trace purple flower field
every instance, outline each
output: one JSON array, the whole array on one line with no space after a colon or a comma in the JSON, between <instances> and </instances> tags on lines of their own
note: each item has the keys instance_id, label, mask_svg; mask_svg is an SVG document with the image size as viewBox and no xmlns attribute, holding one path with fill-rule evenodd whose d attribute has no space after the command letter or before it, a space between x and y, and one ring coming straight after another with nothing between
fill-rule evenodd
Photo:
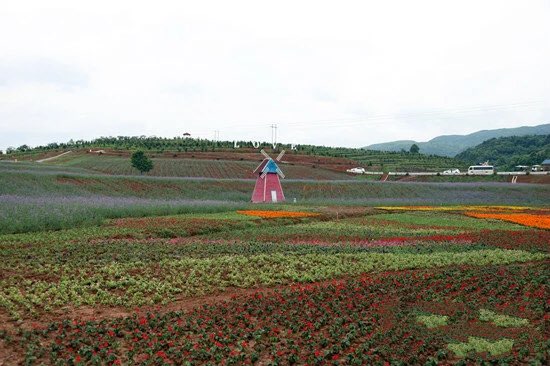
<instances>
[{"instance_id":1,"label":"purple flower field","mask_svg":"<svg viewBox=\"0 0 550 366\"><path fill-rule=\"evenodd\" d=\"M173 199L147 199L135 197L85 196L38 196L34 197L22 195L0 195L0 233L13 233L54 229L70 228L75 226L100 224L105 218L134 217L176 214L192 212L215 212L238 208L243 206L233 202L213 200Z\"/></svg>"},{"instance_id":2,"label":"purple flower field","mask_svg":"<svg viewBox=\"0 0 550 366\"><path fill-rule=\"evenodd\" d=\"M195 212L218 212L247 206L254 186L254 180L211 179L154 177L148 176L108 176L97 174L60 173L53 167L22 165L17 167L18 171L12 169L13 164L0 164L0 234L45 230L54 230L79 226L97 225L109 218L150 216ZM288 179L283 182L283 187L288 203L296 200L299 205L319 204L326 205L444 205L465 204L498 205L523 205L538 206L550 204L550 185L494 183L431 183L371 182L357 180L343 181L302 181Z\"/></svg>"}]
</instances>

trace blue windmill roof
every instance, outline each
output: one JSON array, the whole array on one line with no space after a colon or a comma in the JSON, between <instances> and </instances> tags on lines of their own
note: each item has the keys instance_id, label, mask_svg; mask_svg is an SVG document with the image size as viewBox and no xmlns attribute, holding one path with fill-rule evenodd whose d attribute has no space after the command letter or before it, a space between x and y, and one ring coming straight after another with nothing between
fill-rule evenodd
<instances>
[{"instance_id":1,"label":"blue windmill roof","mask_svg":"<svg viewBox=\"0 0 550 366\"><path fill-rule=\"evenodd\" d=\"M262 173L268 172L266 173L278 173L278 167L274 160L270 159L264 167L263 166Z\"/></svg>"},{"instance_id":2,"label":"blue windmill roof","mask_svg":"<svg viewBox=\"0 0 550 366\"><path fill-rule=\"evenodd\" d=\"M258 166L253 172L255 174L259 173L262 177L262 179L265 174L278 174L281 178L285 179L285 176L280 169L274 160L270 158L265 158Z\"/></svg>"}]
</instances>

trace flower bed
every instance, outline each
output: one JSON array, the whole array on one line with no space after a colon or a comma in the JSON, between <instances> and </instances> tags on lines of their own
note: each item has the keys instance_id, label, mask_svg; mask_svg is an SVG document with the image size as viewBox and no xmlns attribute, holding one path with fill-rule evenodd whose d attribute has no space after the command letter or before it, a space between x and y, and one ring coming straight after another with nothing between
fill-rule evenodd
<instances>
[{"instance_id":1,"label":"flower bed","mask_svg":"<svg viewBox=\"0 0 550 366\"><path fill-rule=\"evenodd\" d=\"M236 213L250 216L254 216L264 218L296 218L315 217L320 215L319 213L307 212L285 211L279 211L257 210L241 210Z\"/></svg>"},{"instance_id":2,"label":"flower bed","mask_svg":"<svg viewBox=\"0 0 550 366\"><path fill-rule=\"evenodd\" d=\"M526 226L544 229L550 229L550 214L534 214L522 213L518 214L502 213L486 213L473 211L469 211L465 213L467 216L484 219L493 219L506 221L515 223L520 224Z\"/></svg>"},{"instance_id":3,"label":"flower bed","mask_svg":"<svg viewBox=\"0 0 550 366\"><path fill-rule=\"evenodd\" d=\"M476 268L458 268L438 271L396 272L312 285L293 286L280 291L240 296L218 304L205 306L189 312L137 313L131 317L99 321L63 321L30 331L22 331L8 344L21 352L30 363L73 364L79 362L90 364L122 364L159 365L188 363L193 365L214 364L306 364L312 365L355 364L453 364L474 351L476 359L493 364L546 364L548 355L545 351L545 293L548 274L540 265ZM529 320L529 325L506 329L480 319L481 308ZM430 328L418 321L418 313L428 313L446 320ZM471 340L480 340L491 349L504 339L509 339L506 347L499 347L498 352L485 352L487 347L476 347ZM429 304L447 304L428 311Z\"/></svg>"},{"instance_id":4,"label":"flower bed","mask_svg":"<svg viewBox=\"0 0 550 366\"><path fill-rule=\"evenodd\" d=\"M482 244L494 247L498 247L506 249L518 249L536 252L550 252L550 231L544 230L521 230L517 231L503 230L483 230L473 234L473 241Z\"/></svg>"},{"instance_id":5,"label":"flower bed","mask_svg":"<svg viewBox=\"0 0 550 366\"><path fill-rule=\"evenodd\" d=\"M387 210L410 211L462 211L466 210L487 211L496 211L523 210L527 210L531 208L524 206L500 206L496 205L492 206L486 206L464 205L453 205L451 206L388 206L376 207L379 209Z\"/></svg>"},{"instance_id":6,"label":"flower bed","mask_svg":"<svg viewBox=\"0 0 550 366\"><path fill-rule=\"evenodd\" d=\"M325 207L315 207L316 212L281 211L292 206L278 206L279 211L230 211L157 217L115 219L96 227L0 236L0 316L7 320L5 327L0 327L0 348L19 357L8 361L19 364L47 364L118 364L155 365L178 364L297 364L320 365L349 364L444 364L486 362L493 364L544 364L547 360L548 339L543 332L547 328L548 268L550 231L503 221L481 220L462 213L525 215L547 217L548 209L504 209L455 206L450 211L390 212L335 209L336 215ZM96 313L104 320L91 321L73 320L68 314L90 318ZM51 325L43 319L59 320ZM166 308L183 310L168 312Z\"/></svg>"}]
</instances>

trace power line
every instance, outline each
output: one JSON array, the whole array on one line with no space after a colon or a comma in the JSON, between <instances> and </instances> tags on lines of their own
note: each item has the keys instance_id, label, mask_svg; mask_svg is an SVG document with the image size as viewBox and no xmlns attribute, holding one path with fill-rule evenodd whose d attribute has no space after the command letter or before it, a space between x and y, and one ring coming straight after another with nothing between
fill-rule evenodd
<instances>
[{"instance_id":1,"label":"power line","mask_svg":"<svg viewBox=\"0 0 550 366\"><path fill-rule=\"evenodd\" d=\"M405 120L413 118L432 117L436 117L445 119L454 118L458 115L482 112L489 112L514 108L531 108L541 103L543 101L527 101L514 103L490 105L470 107L463 107L447 109L436 109L431 111L390 114L381 114L362 117L348 118L338 118L326 119L295 121L279 122L282 126L287 126L293 129L303 129L320 126L325 128L340 127L349 127L358 125L365 126L377 125L385 123L389 120ZM242 127L250 129L263 123L252 122L249 124L225 124L224 128L232 129ZM277 141L277 131L278 125L272 123L268 125L272 130L272 142ZM219 130L217 136L219 139Z\"/></svg>"},{"instance_id":2,"label":"power line","mask_svg":"<svg viewBox=\"0 0 550 366\"><path fill-rule=\"evenodd\" d=\"M337 122L359 123L369 121L396 119L408 119L416 117L431 116L436 116L450 114L458 114L493 111L509 108L520 107L528 107L541 102L528 102L526 103L520 103L496 105L454 109L443 109L424 112L389 114L384 114L358 118L353 118L331 119L311 121L293 122L281 123L285 125L297 125L306 123L310 125L313 124L319 124L323 125L328 124L333 124Z\"/></svg>"},{"instance_id":3,"label":"power line","mask_svg":"<svg viewBox=\"0 0 550 366\"><path fill-rule=\"evenodd\" d=\"M471 107L465 106L453 108L441 109L435 109L430 111L420 112L415 112L391 114L382 114L359 117L335 118L310 120L278 122L281 125L290 126L306 124L311 125L329 125L342 122L351 123L357 123L380 120L397 119L408 119L418 117L426 117L443 115L448 114L463 114L481 112L489 112L504 109L527 107L533 107L544 101L527 101L525 102L519 102L503 104L487 105L477 106ZM256 121L248 122L244 122L225 123L224 128L254 127L253 125L260 125L267 122L260 122ZM196 121L198 122L205 123L204 121Z\"/></svg>"}]
</instances>

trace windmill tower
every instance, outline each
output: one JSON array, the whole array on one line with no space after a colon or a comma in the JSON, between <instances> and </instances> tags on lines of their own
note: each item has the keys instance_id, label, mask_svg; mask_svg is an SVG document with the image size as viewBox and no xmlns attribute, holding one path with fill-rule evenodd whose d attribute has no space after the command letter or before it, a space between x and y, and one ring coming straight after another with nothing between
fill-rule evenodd
<instances>
[{"instance_id":1,"label":"windmill tower","mask_svg":"<svg viewBox=\"0 0 550 366\"><path fill-rule=\"evenodd\" d=\"M252 203L258 203L271 202L275 203L284 201L285 199L279 177L286 178L275 161L280 162L285 152L284 150L273 160L263 149L259 152L265 157L261 164L252 172L258 175L252 197Z\"/></svg>"}]
</instances>

